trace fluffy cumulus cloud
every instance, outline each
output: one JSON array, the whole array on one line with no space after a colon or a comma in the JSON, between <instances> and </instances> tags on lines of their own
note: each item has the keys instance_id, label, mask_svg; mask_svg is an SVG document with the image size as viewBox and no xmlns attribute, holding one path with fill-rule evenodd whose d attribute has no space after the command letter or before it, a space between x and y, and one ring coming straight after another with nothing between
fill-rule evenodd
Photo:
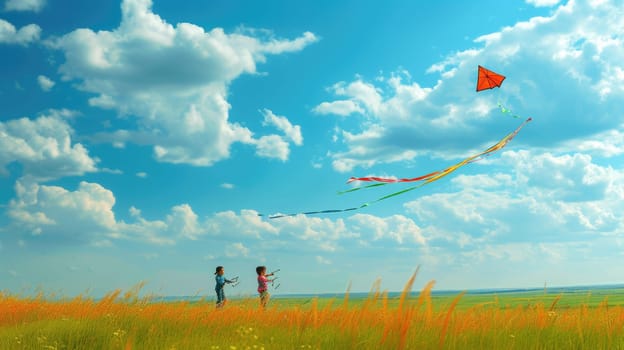
<instances>
[{"instance_id":1,"label":"fluffy cumulus cloud","mask_svg":"<svg viewBox=\"0 0 624 350\"><path fill-rule=\"evenodd\" d=\"M49 91L54 87L55 83L54 81L53 81L49 78L43 75L39 75L37 78L37 81L40 87L43 91Z\"/></svg>"},{"instance_id":2,"label":"fluffy cumulus cloud","mask_svg":"<svg viewBox=\"0 0 624 350\"><path fill-rule=\"evenodd\" d=\"M129 240L159 245L171 245L188 240L215 242L227 248L225 257L246 257L252 249L266 255L273 249L285 249L317 256L317 262L323 264L332 262L347 249L382 249L386 252L417 251L421 260L432 266L450 264L487 263L538 258L556 261L580 254L596 257L586 251L597 244L608 244L603 240L614 240L623 229L624 171L594 163L591 157L581 154L567 155L508 151L501 154L501 171L488 174L461 175L451 180L451 192L426 195L405 204L406 214L385 216L361 213L345 217L293 216L273 220L260 216L255 210L223 211L200 218L188 203L175 206L161 218L146 218L138 208L131 207L129 220L119 220L114 213L115 198L111 191L98 184L81 182L75 190L18 180L15 190L17 197L8 204L7 212L11 224L3 230L18 235L20 239L55 241L62 243L89 243L105 247L113 245L119 240ZM452 253L461 248L461 254Z\"/></svg>"},{"instance_id":3,"label":"fluffy cumulus cloud","mask_svg":"<svg viewBox=\"0 0 624 350\"><path fill-rule=\"evenodd\" d=\"M116 223L114 232L111 236L118 239L128 239L158 245L170 245L174 244L181 239L186 239L195 240L198 235L205 233L205 229L201 228L197 216L188 204L181 204L171 208L171 212L162 219L149 220L143 217L141 211L135 207L131 207L130 212L133 221L120 221Z\"/></svg>"},{"instance_id":4,"label":"fluffy cumulus cloud","mask_svg":"<svg viewBox=\"0 0 624 350\"><path fill-rule=\"evenodd\" d=\"M250 250L244 244L240 242L238 242L227 245L225 249L225 255L228 257L247 257L249 254Z\"/></svg>"},{"instance_id":5,"label":"fluffy cumulus cloud","mask_svg":"<svg viewBox=\"0 0 624 350\"><path fill-rule=\"evenodd\" d=\"M87 149L80 143L72 142L73 130L65 118L72 115L71 111L61 110L52 112L34 119L24 118L0 122L0 173L8 174L7 165L16 162L22 165L24 175L36 181L41 181L59 178L65 176L74 176L96 171L97 160L89 156Z\"/></svg>"},{"instance_id":6,"label":"fluffy cumulus cloud","mask_svg":"<svg viewBox=\"0 0 624 350\"><path fill-rule=\"evenodd\" d=\"M25 26L18 29L12 24L6 20L0 19L0 44L15 44L26 45L35 41L39 40L41 29L38 25L34 24L30 24Z\"/></svg>"},{"instance_id":7,"label":"fluffy cumulus cloud","mask_svg":"<svg viewBox=\"0 0 624 350\"><path fill-rule=\"evenodd\" d=\"M620 154L624 108L620 102L624 94L623 40L624 30L619 20L624 14L624 9L613 1L592 1L580 0L561 5L548 17L536 17L475 39L475 48L456 53L430 66L428 73L440 75L435 86L425 87L412 80L408 72L398 72L389 76L368 79L359 77L352 81L338 82L329 89L336 99L322 102L314 110L321 114L350 115L363 120L362 128L341 131L337 135L345 149L332 151L334 169L347 172L355 167L371 167L378 164L408 160L423 156L460 157L470 150L479 150L490 145L512 129L511 119L500 112L497 105L499 101L519 115L534 118L534 123L513 143L547 148L566 147L569 151L580 143L584 148L606 155ZM476 69L479 63L508 76L500 89L474 93ZM601 134L606 140L596 141Z\"/></svg>"},{"instance_id":8,"label":"fluffy cumulus cloud","mask_svg":"<svg viewBox=\"0 0 624 350\"><path fill-rule=\"evenodd\" d=\"M275 127L284 134L283 136L277 135L273 135L263 136L251 142L256 145L256 154L262 157L269 158L275 158L284 161L288 160L290 153L290 142L291 142L300 147L303 143L303 139L300 125L292 125L291 123L286 117L276 115L270 110L264 109L259 112L264 116L263 125Z\"/></svg>"},{"instance_id":9,"label":"fluffy cumulus cloud","mask_svg":"<svg viewBox=\"0 0 624 350\"><path fill-rule=\"evenodd\" d=\"M356 214L349 219L349 222L353 224L353 229L357 232L364 232L368 233L369 237L364 237L369 241L374 241L384 239L393 240L400 244L407 242L425 245L426 241L418 225L411 219L402 215L395 215L384 218L366 214Z\"/></svg>"},{"instance_id":10,"label":"fluffy cumulus cloud","mask_svg":"<svg viewBox=\"0 0 624 350\"><path fill-rule=\"evenodd\" d=\"M323 102L317 106L313 110L314 112L322 115L326 115L330 114L342 116L347 116L356 113L363 114L364 110L356 101L352 100L340 100L336 101L328 102Z\"/></svg>"},{"instance_id":11,"label":"fluffy cumulus cloud","mask_svg":"<svg viewBox=\"0 0 624 350\"><path fill-rule=\"evenodd\" d=\"M46 4L46 0L7 0L5 4L5 11L32 11L37 12L41 11Z\"/></svg>"},{"instance_id":12,"label":"fluffy cumulus cloud","mask_svg":"<svg viewBox=\"0 0 624 350\"><path fill-rule=\"evenodd\" d=\"M263 124L273 126L283 132L285 137L296 145L301 146L303 143L303 139L301 131L301 127L298 125L292 125L290 121L286 117L282 116L278 116L274 114L271 110L265 109L261 111L264 116Z\"/></svg>"},{"instance_id":13,"label":"fluffy cumulus cloud","mask_svg":"<svg viewBox=\"0 0 624 350\"><path fill-rule=\"evenodd\" d=\"M76 191L70 191L58 186L49 186L41 185L31 182L18 180L15 186L16 198L9 203L7 214L12 220L14 228L10 231L20 233L26 236L38 236L47 242L72 243L89 243L114 232L116 223L112 208L115 202L112 192L97 184L81 182Z\"/></svg>"},{"instance_id":14,"label":"fluffy cumulus cloud","mask_svg":"<svg viewBox=\"0 0 624 350\"><path fill-rule=\"evenodd\" d=\"M76 244L89 244L104 247L114 246L115 242L128 240L157 245L174 245L181 241L196 240L223 242L227 245L230 256L247 256L249 249L269 249L274 246L301 251L329 254L344 250L358 242L362 247L377 242L387 248L400 247L424 247L428 242L418 224L406 216L398 215L386 217L358 214L345 218L326 218L301 215L274 220L260 216L254 210L224 211L200 218L188 203L173 206L163 218L146 218L138 207L130 207L128 220L121 220L116 216L114 207L116 200L112 191L96 183L82 182L73 190L57 186L42 185L25 179L19 179L15 186L16 197L8 203L7 212L10 222L3 230L25 241L55 243L59 245ZM267 248L267 239L272 242Z\"/></svg>"},{"instance_id":15,"label":"fluffy cumulus cloud","mask_svg":"<svg viewBox=\"0 0 624 350\"><path fill-rule=\"evenodd\" d=\"M151 10L152 2L148 0L123 0L122 5L122 19L119 27L111 31L93 31L89 29L79 29L53 41L50 45L64 52L65 62L59 67L64 80L78 80L81 89L96 95L89 100L90 105L116 110L121 115L136 117L136 129L119 131L106 136L118 145L130 141L153 146L155 157L164 162L209 165L229 157L232 143L241 143L256 147L260 156L284 159L287 155L285 141L280 135L270 135L256 138L251 130L229 120L230 105L227 100L227 88L230 82L243 74L255 74L257 64L265 62L267 56L299 51L317 39L314 34L307 32L292 40L278 39L265 32L243 30L227 34L221 27L208 30L190 23L170 24ZM302 141L298 129L280 119L270 118L270 123L282 131L295 143Z\"/></svg>"},{"instance_id":16,"label":"fluffy cumulus cloud","mask_svg":"<svg viewBox=\"0 0 624 350\"><path fill-rule=\"evenodd\" d=\"M537 7L551 7L556 5L560 3L560 0L526 0L526 3L530 4Z\"/></svg>"},{"instance_id":17,"label":"fluffy cumulus cloud","mask_svg":"<svg viewBox=\"0 0 624 350\"><path fill-rule=\"evenodd\" d=\"M579 154L571 155L533 154L522 152L505 152L502 160L513 170L507 174L498 173L487 179L488 175L465 175L452 180L458 191L424 196L405 205L408 210L416 216L418 222L424 223L422 230L433 242L446 241L473 248L510 242L540 243L590 241L599 236L613 236L622 231L624 220L622 202L624 194L624 172L592 163L590 157Z\"/></svg>"},{"instance_id":18,"label":"fluffy cumulus cloud","mask_svg":"<svg viewBox=\"0 0 624 350\"><path fill-rule=\"evenodd\" d=\"M13 234L32 240L44 242L48 245L54 243L59 245L76 244L89 244L101 246L109 246L116 240L131 240L159 245L175 244L179 239L196 239L197 235L205 232L205 228L199 227L198 217L187 204L174 206L164 218L159 220L146 220L139 209L131 207L130 211L131 221L118 220L114 214L115 196L111 191L96 183L81 182L74 191L58 186L47 186L24 180L18 180L15 186L16 198L10 201L6 211L10 219L9 230Z\"/></svg>"}]
</instances>

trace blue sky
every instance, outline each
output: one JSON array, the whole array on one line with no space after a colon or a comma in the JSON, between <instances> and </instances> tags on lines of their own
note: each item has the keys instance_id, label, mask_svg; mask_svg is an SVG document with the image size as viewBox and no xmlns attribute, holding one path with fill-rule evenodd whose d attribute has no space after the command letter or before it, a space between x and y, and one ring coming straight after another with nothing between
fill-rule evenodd
<instances>
[{"instance_id":1,"label":"blue sky","mask_svg":"<svg viewBox=\"0 0 624 350\"><path fill-rule=\"evenodd\" d=\"M624 118L624 60L622 19L624 8L616 1L482 1L460 4L454 1L418 2L318 1L296 2L123 0L85 4L77 0L5 0L0 9L0 291L23 293L42 290L72 295L85 292L95 296L146 281L146 291L170 295L212 294L214 267L224 264L227 276L241 276L241 283L228 294L254 295L255 265L281 270L280 293L343 292L350 281L354 291L367 291L378 277L384 289L399 291L417 266L421 266L416 288L435 278L437 290L619 283L623 274ZM497 142L522 122L499 112L499 101L519 115L534 118L505 149L422 188L354 212L269 219L258 215L354 207L402 188L399 184L341 195L350 176L414 177L448 166ZM478 64L508 76L501 88L475 93Z\"/></svg>"}]
</instances>

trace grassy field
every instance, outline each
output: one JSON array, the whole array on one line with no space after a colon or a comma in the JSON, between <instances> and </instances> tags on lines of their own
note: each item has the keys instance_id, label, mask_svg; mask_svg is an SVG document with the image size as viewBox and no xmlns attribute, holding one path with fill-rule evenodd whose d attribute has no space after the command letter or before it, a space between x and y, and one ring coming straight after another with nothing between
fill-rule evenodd
<instances>
[{"instance_id":1,"label":"grassy field","mask_svg":"<svg viewBox=\"0 0 624 350\"><path fill-rule=\"evenodd\" d=\"M257 299L232 300L224 308L216 309L211 299L194 302L156 302L149 298L139 298L137 289L124 294L116 291L99 300L80 297L62 300L39 297L28 298L0 293L0 349L292 349L624 349L624 290L617 289L558 294L539 292L492 294L431 296L432 282L416 295L410 294L413 277L399 297L388 297L376 284L367 298L352 298L347 295L344 299L316 298L274 299L266 310L259 308Z\"/></svg>"}]
</instances>

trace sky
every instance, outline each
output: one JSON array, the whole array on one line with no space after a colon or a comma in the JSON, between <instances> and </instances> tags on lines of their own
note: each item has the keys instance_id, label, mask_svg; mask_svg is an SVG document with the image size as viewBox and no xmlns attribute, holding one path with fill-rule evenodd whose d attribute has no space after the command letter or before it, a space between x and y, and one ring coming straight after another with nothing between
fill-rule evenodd
<instances>
[{"instance_id":1,"label":"sky","mask_svg":"<svg viewBox=\"0 0 624 350\"><path fill-rule=\"evenodd\" d=\"M144 291L161 295L214 295L214 267L224 265L226 277L240 276L240 285L228 288L227 295L255 295L255 266L266 265L269 271L279 269L280 287L271 293L343 293L351 283L351 291L368 291L378 278L384 290L399 291L419 266L415 289L434 279L437 290L453 290L607 284L624 282L624 103L623 2L610 0L410 1L208 1L133 0L86 2L79 0L0 0L0 291L25 294L37 292L97 296L145 282ZM503 150L422 187L351 212L272 218L268 215L357 207L409 186L400 183L338 195L360 183L346 183L351 176L415 177L445 168L496 143L529 117L533 118ZM506 76L500 88L475 92L478 64ZM521 118L500 112L499 103Z\"/></svg>"}]
</instances>

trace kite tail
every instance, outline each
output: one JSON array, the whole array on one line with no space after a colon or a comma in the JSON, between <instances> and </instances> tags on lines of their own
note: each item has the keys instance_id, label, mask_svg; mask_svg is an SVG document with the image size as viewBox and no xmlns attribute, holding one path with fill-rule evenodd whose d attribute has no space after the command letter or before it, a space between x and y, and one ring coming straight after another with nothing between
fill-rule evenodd
<instances>
[{"instance_id":1,"label":"kite tail","mask_svg":"<svg viewBox=\"0 0 624 350\"><path fill-rule=\"evenodd\" d=\"M387 185L391 182L380 182L382 183L377 183L364 186L356 187L347 190L341 191L339 191L338 194L343 194L353 192L358 190Z\"/></svg>"},{"instance_id":2,"label":"kite tail","mask_svg":"<svg viewBox=\"0 0 624 350\"><path fill-rule=\"evenodd\" d=\"M403 182L409 181L397 181L399 180L424 181L414 186L409 187L396 192L385 195L375 200L363 204L357 207L342 209L336 209L302 212L298 213L269 215L257 214L260 216L266 216L270 219L274 219L287 217L291 217L299 215L309 215L331 213L339 213L359 210L373 204L414 190L424 186L430 183L438 180L454 172L463 166L472 163L505 147L532 118L529 117L519 126L512 132L507 135L497 143L484 151L475 155L469 157L456 164L449 167L443 170L430 173L417 178L407 179L392 179L392 181L383 181L379 183L352 189L343 192L343 193L355 191L360 189L386 185L390 183ZM351 178L350 181L377 181L380 179L389 180L385 178L368 177L370 178Z\"/></svg>"},{"instance_id":3,"label":"kite tail","mask_svg":"<svg viewBox=\"0 0 624 350\"><path fill-rule=\"evenodd\" d=\"M498 106L500 110L503 114L508 115L513 118L521 119L522 117L515 114L509 109L505 107L504 107L499 101Z\"/></svg>"},{"instance_id":4,"label":"kite tail","mask_svg":"<svg viewBox=\"0 0 624 350\"><path fill-rule=\"evenodd\" d=\"M462 166L480 160L505 147L532 118L528 118L512 132L507 135L497 143L482 152L467 158L458 163L443 170L436 171L425 175L413 178L406 178L398 179L394 178L372 177L351 177L348 182L356 181L369 182L377 182L379 183L354 188L340 192L341 194L378 186L382 186L391 183L410 182L424 181L424 183L429 183L437 180L447 175Z\"/></svg>"},{"instance_id":5,"label":"kite tail","mask_svg":"<svg viewBox=\"0 0 624 350\"><path fill-rule=\"evenodd\" d=\"M266 216L270 219L274 219L288 217L292 217L300 215L313 215L317 214L336 213L352 211L357 210L365 206L363 205L364 206L344 209L335 209L315 211L303 212L287 214L280 214L270 215L258 214L258 216Z\"/></svg>"},{"instance_id":6,"label":"kite tail","mask_svg":"<svg viewBox=\"0 0 624 350\"><path fill-rule=\"evenodd\" d=\"M424 180L435 175L441 171L436 171L431 173L421 176L413 178L405 178L397 179L393 178L375 177L352 177L346 182L349 183L354 181L373 182L393 183L406 182L414 182ZM348 191L343 191L346 192Z\"/></svg>"}]
</instances>

